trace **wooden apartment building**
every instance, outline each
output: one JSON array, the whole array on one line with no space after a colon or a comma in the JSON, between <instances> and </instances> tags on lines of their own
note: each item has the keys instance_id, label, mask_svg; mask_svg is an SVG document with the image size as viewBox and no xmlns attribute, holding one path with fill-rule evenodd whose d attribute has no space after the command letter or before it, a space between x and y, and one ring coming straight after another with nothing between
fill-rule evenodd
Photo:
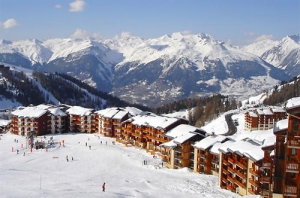
<instances>
[{"instance_id":1,"label":"wooden apartment building","mask_svg":"<svg viewBox=\"0 0 300 198\"><path fill-rule=\"evenodd\" d=\"M48 127L47 126L48 118L48 114L47 110L42 109L35 107L19 107L19 108L11 113L11 116L10 121L11 119L10 129L11 133L18 135L27 136L30 132L34 132L34 134L39 135L44 135L49 133Z\"/></svg>"},{"instance_id":2,"label":"wooden apartment building","mask_svg":"<svg viewBox=\"0 0 300 198\"><path fill-rule=\"evenodd\" d=\"M108 109L101 110L96 112L97 116L96 124L98 129L98 132L103 135L109 137L115 137L118 142L121 136L122 128L122 122L126 120L130 117L130 113L124 109L120 108L106 108Z\"/></svg>"},{"instance_id":3,"label":"wooden apartment building","mask_svg":"<svg viewBox=\"0 0 300 198\"><path fill-rule=\"evenodd\" d=\"M69 124L68 131L74 132L89 133L95 133L95 119L96 115L94 113L95 110L78 106L73 106L66 110L66 112L68 115L68 122Z\"/></svg>"},{"instance_id":4,"label":"wooden apartment building","mask_svg":"<svg viewBox=\"0 0 300 198\"><path fill-rule=\"evenodd\" d=\"M150 114L139 115L135 116L124 122L122 128L124 131L121 136L121 140L122 139L129 142L135 146L139 147L144 148L149 151L160 151L161 149L160 145L165 142L169 141L165 134L171 129L181 124L186 124L189 122L183 119L177 118L171 118L157 115L149 113Z\"/></svg>"},{"instance_id":5,"label":"wooden apartment building","mask_svg":"<svg viewBox=\"0 0 300 198\"><path fill-rule=\"evenodd\" d=\"M198 141L193 145L194 149L194 166L193 168L194 172L199 173L209 174L213 174L213 170L214 171L218 170L219 160L219 153L215 154L211 152L211 147L218 142L222 143L227 141L228 140L225 136L219 135L210 135L199 141Z\"/></svg>"},{"instance_id":6,"label":"wooden apartment building","mask_svg":"<svg viewBox=\"0 0 300 198\"><path fill-rule=\"evenodd\" d=\"M161 155L166 167L173 169L181 168L186 167L193 169L194 165L194 151L193 144L198 141L204 138L206 134L205 132L193 126L186 124L181 124L168 131L165 135L169 141L164 143L160 145L161 149Z\"/></svg>"},{"instance_id":7,"label":"wooden apartment building","mask_svg":"<svg viewBox=\"0 0 300 198\"><path fill-rule=\"evenodd\" d=\"M262 107L264 108L259 108L249 109L249 110L245 112L245 130L251 131L258 130L265 130L272 129L275 123L278 121L286 118L286 112L283 108L279 107Z\"/></svg>"},{"instance_id":8,"label":"wooden apartment building","mask_svg":"<svg viewBox=\"0 0 300 198\"><path fill-rule=\"evenodd\" d=\"M299 173L300 169L300 97L296 98L293 98L287 101L286 109L288 116L288 128L286 129L279 126L274 128L274 133L276 137L275 152L274 164L273 187L273 197L278 198L293 198L300 197L300 177Z\"/></svg>"}]
</instances>

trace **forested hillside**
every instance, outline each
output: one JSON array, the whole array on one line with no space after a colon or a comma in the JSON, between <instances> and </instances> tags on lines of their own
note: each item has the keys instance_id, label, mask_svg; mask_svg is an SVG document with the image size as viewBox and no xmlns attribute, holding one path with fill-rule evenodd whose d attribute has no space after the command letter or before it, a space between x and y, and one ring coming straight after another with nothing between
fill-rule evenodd
<instances>
[{"instance_id":1,"label":"forested hillside","mask_svg":"<svg viewBox=\"0 0 300 198\"><path fill-rule=\"evenodd\" d=\"M206 121L213 119L221 113L223 113L232 109L236 109L237 107L237 103L235 99L224 96L220 94L216 95L215 95L208 97L194 98L190 98L178 101L164 105L161 107L153 109L153 112L159 114L163 114L170 113L178 111L185 109L188 109L189 111L188 119L191 125L193 125L199 127L204 125ZM193 107L193 112L192 110Z\"/></svg>"},{"instance_id":2,"label":"forested hillside","mask_svg":"<svg viewBox=\"0 0 300 198\"><path fill-rule=\"evenodd\" d=\"M264 104L267 105L277 105L285 103L288 99L295 97L299 97L300 95L300 76L296 77L295 77L289 82L282 82L280 86L275 86L270 95L264 100Z\"/></svg>"},{"instance_id":3,"label":"forested hillside","mask_svg":"<svg viewBox=\"0 0 300 198\"><path fill-rule=\"evenodd\" d=\"M136 104L131 104L111 95L100 91L66 74L50 73L45 73L34 71L29 76L21 71L7 69L10 67L0 67L0 98L4 97L9 100L16 101L26 106L31 104L36 105L46 103L52 104L53 103L58 102L70 105L77 105L88 108L101 109L108 107L120 107L133 106L143 110L150 110L147 107Z\"/></svg>"}]
</instances>

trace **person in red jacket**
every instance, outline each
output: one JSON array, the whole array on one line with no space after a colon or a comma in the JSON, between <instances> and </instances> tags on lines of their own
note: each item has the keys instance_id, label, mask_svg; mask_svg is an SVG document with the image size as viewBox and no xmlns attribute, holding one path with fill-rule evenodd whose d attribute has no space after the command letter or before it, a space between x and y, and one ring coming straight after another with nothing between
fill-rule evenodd
<instances>
[{"instance_id":1,"label":"person in red jacket","mask_svg":"<svg viewBox=\"0 0 300 198\"><path fill-rule=\"evenodd\" d=\"M105 181L102 186L103 192L105 192Z\"/></svg>"}]
</instances>

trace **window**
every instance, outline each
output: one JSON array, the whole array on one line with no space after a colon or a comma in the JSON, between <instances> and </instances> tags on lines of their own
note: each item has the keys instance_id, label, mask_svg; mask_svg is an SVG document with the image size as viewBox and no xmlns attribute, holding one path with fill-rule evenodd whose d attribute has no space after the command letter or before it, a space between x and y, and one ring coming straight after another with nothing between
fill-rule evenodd
<instances>
[{"instance_id":1,"label":"window","mask_svg":"<svg viewBox=\"0 0 300 198\"><path fill-rule=\"evenodd\" d=\"M290 173L290 178L293 179L297 176L296 175L295 173Z\"/></svg>"},{"instance_id":2,"label":"window","mask_svg":"<svg viewBox=\"0 0 300 198\"><path fill-rule=\"evenodd\" d=\"M296 155L297 153L296 149L294 148L292 148L291 153L291 155Z\"/></svg>"},{"instance_id":3,"label":"window","mask_svg":"<svg viewBox=\"0 0 300 198\"><path fill-rule=\"evenodd\" d=\"M299 127L299 121L295 119L293 121L293 132L294 134L298 134L298 133L299 129L298 131Z\"/></svg>"}]
</instances>

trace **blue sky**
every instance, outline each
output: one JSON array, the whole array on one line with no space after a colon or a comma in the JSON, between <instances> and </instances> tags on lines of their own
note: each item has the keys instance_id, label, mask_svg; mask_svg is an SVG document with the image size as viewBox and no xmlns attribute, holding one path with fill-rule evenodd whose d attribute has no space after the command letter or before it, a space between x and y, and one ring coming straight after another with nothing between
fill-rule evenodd
<instances>
[{"instance_id":1,"label":"blue sky","mask_svg":"<svg viewBox=\"0 0 300 198\"><path fill-rule=\"evenodd\" d=\"M267 38L280 39L288 35L296 34L300 34L300 0L294 0L186 0L0 0L0 39L14 40L29 39L36 38L41 40L51 38L62 38L69 37L75 33L79 34L100 35L106 38L111 38L125 31L129 32L133 35L145 38L155 38L163 35L181 31L189 31L193 33L207 33L219 40L232 42L230 43L238 45L248 44L256 40Z\"/></svg>"}]
</instances>

